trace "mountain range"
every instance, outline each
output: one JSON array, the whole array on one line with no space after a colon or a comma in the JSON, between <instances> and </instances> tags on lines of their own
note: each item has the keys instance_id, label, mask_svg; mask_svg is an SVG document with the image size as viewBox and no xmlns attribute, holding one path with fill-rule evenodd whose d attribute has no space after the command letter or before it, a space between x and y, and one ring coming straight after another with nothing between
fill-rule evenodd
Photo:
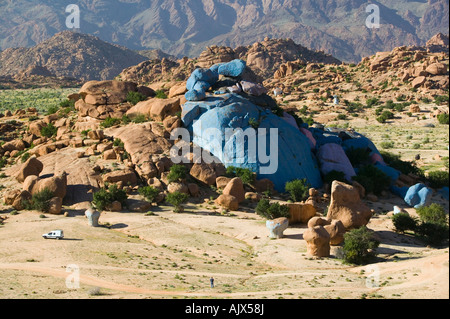
<instances>
[{"instance_id":1,"label":"mountain range","mask_svg":"<svg viewBox=\"0 0 450 319\"><path fill-rule=\"evenodd\" d=\"M322 50L345 62L358 62L363 57L372 55L379 51L388 51L403 45L422 45L435 34L441 32L447 34L449 29L449 0L374 0L369 2L361 0L179 0L78 0L77 4L80 10L80 33L95 35L105 41L135 50L148 50L159 49L177 57L188 56L198 56L206 46L214 45L234 47L249 45L265 38L291 38L297 43L314 50ZM69 14L64 9L74 1L30 0L1 0L0 5L0 49L36 46L58 33L67 29L66 20ZM368 28L365 23L371 12L365 12L369 4L374 4L379 8L380 28Z\"/></svg>"}]
</instances>

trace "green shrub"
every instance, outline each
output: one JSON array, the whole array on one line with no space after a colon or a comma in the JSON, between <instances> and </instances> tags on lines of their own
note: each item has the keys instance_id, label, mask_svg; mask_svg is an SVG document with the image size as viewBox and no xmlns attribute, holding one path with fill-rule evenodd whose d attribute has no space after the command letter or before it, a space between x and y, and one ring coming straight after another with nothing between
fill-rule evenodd
<instances>
[{"instance_id":1,"label":"green shrub","mask_svg":"<svg viewBox=\"0 0 450 319\"><path fill-rule=\"evenodd\" d=\"M166 198L166 201L172 205L175 206L174 212L179 213L183 212L184 209L183 208L181 205L185 202L186 202L189 196L187 194L178 192L173 192L175 193L169 193Z\"/></svg>"},{"instance_id":2,"label":"green shrub","mask_svg":"<svg viewBox=\"0 0 450 319\"><path fill-rule=\"evenodd\" d=\"M427 222L423 222L418 225L417 230L417 234L422 237L423 240L428 244L434 246L438 246L442 244L449 239L449 229L448 225L436 224Z\"/></svg>"},{"instance_id":3,"label":"green shrub","mask_svg":"<svg viewBox=\"0 0 450 319\"><path fill-rule=\"evenodd\" d=\"M436 105L440 105L444 103L448 103L449 99L449 98L448 94L447 96L443 95L438 95L437 97L436 95L434 102Z\"/></svg>"},{"instance_id":4,"label":"green shrub","mask_svg":"<svg viewBox=\"0 0 450 319\"><path fill-rule=\"evenodd\" d=\"M60 102L60 107L67 108L73 108L75 105L75 101L67 99Z\"/></svg>"},{"instance_id":5,"label":"green shrub","mask_svg":"<svg viewBox=\"0 0 450 319\"><path fill-rule=\"evenodd\" d=\"M269 199L261 199L258 203L256 209L256 213L262 217L266 219L275 219L281 217L290 217L289 211L289 207L286 205L280 205L280 204L276 202L271 204L270 203Z\"/></svg>"},{"instance_id":6,"label":"green shrub","mask_svg":"<svg viewBox=\"0 0 450 319\"><path fill-rule=\"evenodd\" d=\"M116 185L112 184L107 188L102 188L98 191L94 193L93 198L93 203L95 207L99 210L104 210L115 201L121 202L122 206L126 205L127 196L126 192L120 189Z\"/></svg>"},{"instance_id":7,"label":"green shrub","mask_svg":"<svg viewBox=\"0 0 450 319\"><path fill-rule=\"evenodd\" d=\"M42 127L40 131L42 136L49 138L50 138L56 135L58 129L51 123L46 126Z\"/></svg>"},{"instance_id":8,"label":"green shrub","mask_svg":"<svg viewBox=\"0 0 450 319\"><path fill-rule=\"evenodd\" d=\"M428 179L429 185L433 188L441 188L445 186L449 187L449 172L447 171L432 171L428 173L427 181Z\"/></svg>"},{"instance_id":9,"label":"green shrub","mask_svg":"<svg viewBox=\"0 0 450 319\"><path fill-rule=\"evenodd\" d=\"M159 194L160 192L160 190L152 186L146 186L139 188L139 194L141 194L148 201L153 203Z\"/></svg>"},{"instance_id":10,"label":"green shrub","mask_svg":"<svg viewBox=\"0 0 450 319\"><path fill-rule=\"evenodd\" d=\"M445 212L444 208L440 205L436 203L434 203L428 206L423 206L417 209L416 210L417 213L422 221L426 223L430 223L444 225L448 224L447 219L447 215Z\"/></svg>"},{"instance_id":11,"label":"green shrub","mask_svg":"<svg viewBox=\"0 0 450 319\"><path fill-rule=\"evenodd\" d=\"M47 109L46 115L51 115L56 113L57 111L58 113L59 107L55 105L53 105L51 106Z\"/></svg>"},{"instance_id":12,"label":"green shrub","mask_svg":"<svg viewBox=\"0 0 450 319\"><path fill-rule=\"evenodd\" d=\"M99 125L104 128L108 128L119 124L121 123L121 119L117 118L114 118L108 117Z\"/></svg>"},{"instance_id":13,"label":"green shrub","mask_svg":"<svg viewBox=\"0 0 450 319\"><path fill-rule=\"evenodd\" d=\"M355 229L349 231L344 234L343 255L345 262L353 264L363 264L369 262L372 258L376 256L376 249L380 243L374 238L372 233L364 225L361 228Z\"/></svg>"},{"instance_id":14,"label":"green shrub","mask_svg":"<svg viewBox=\"0 0 450 319\"><path fill-rule=\"evenodd\" d=\"M374 97L375 98L370 98L366 100L366 107L369 108L370 108L378 104L379 104L379 99Z\"/></svg>"},{"instance_id":15,"label":"green shrub","mask_svg":"<svg viewBox=\"0 0 450 319\"><path fill-rule=\"evenodd\" d=\"M357 175L352 178L362 185L365 189L367 193L373 193L379 196L383 190L387 190L389 187L391 182L389 176L373 165L366 165L360 169Z\"/></svg>"},{"instance_id":16,"label":"green shrub","mask_svg":"<svg viewBox=\"0 0 450 319\"><path fill-rule=\"evenodd\" d=\"M417 227L417 220L409 215L409 214L405 212L401 212L394 215L393 214L392 220L395 228L397 232L399 232L403 233L408 230L413 231L415 231Z\"/></svg>"},{"instance_id":17,"label":"green shrub","mask_svg":"<svg viewBox=\"0 0 450 319\"><path fill-rule=\"evenodd\" d=\"M345 177L345 173L344 173L340 171L333 170L326 174L325 174L323 178L324 182L330 184L335 180L346 183L348 183L347 179Z\"/></svg>"},{"instance_id":18,"label":"green shrub","mask_svg":"<svg viewBox=\"0 0 450 319\"><path fill-rule=\"evenodd\" d=\"M127 95L126 100L132 105L136 105L138 102L143 101L147 98L142 94L138 92L135 92L131 91L127 93Z\"/></svg>"},{"instance_id":19,"label":"green shrub","mask_svg":"<svg viewBox=\"0 0 450 319\"><path fill-rule=\"evenodd\" d=\"M441 114L440 113L437 117L438 120L440 124L444 124L449 125L449 114L445 113Z\"/></svg>"},{"instance_id":20,"label":"green shrub","mask_svg":"<svg viewBox=\"0 0 450 319\"><path fill-rule=\"evenodd\" d=\"M255 176L254 172L249 169L231 166L228 166L226 170L226 175L229 177L239 177L242 181L244 184L251 185L253 184L255 180Z\"/></svg>"},{"instance_id":21,"label":"green shrub","mask_svg":"<svg viewBox=\"0 0 450 319\"><path fill-rule=\"evenodd\" d=\"M400 171L402 173L406 175L410 173L412 173L418 176L423 176L423 171L414 164L413 162L409 161L404 161L400 159L400 155L390 153L385 151L380 151L381 154L385 163L389 166Z\"/></svg>"},{"instance_id":22,"label":"green shrub","mask_svg":"<svg viewBox=\"0 0 450 319\"><path fill-rule=\"evenodd\" d=\"M50 200L54 197L54 193L47 188L46 188L41 191L37 193L32 196L31 200L27 200L22 202L23 207L27 210L34 210L44 212L48 212L50 208Z\"/></svg>"},{"instance_id":23,"label":"green shrub","mask_svg":"<svg viewBox=\"0 0 450 319\"><path fill-rule=\"evenodd\" d=\"M367 148L354 148L352 147L346 151L346 154L351 163L353 167L356 167L362 164L369 162L370 158L370 150Z\"/></svg>"},{"instance_id":24,"label":"green shrub","mask_svg":"<svg viewBox=\"0 0 450 319\"><path fill-rule=\"evenodd\" d=\"M155 97L161 99L166 99L168 98L165 92L163 91L165 90L158 90L154 93L156 94Z\"/></svg>"},{"instance_id":25,"label":"green shrub","mask_svg":"<svg viewBox=\"0 0 450 319\"><path fill-rule=\"evenodd\" d=\"M0 169L4 167L8 164L6 159L2 157L1 159L0 157Z\"/></svg>"},{"instance_id":26,"label":"green shrub","mask_svg":"<svg viewBox=\"0 0 450 319\"><path fill-rule=\"evenodd\" d=\"M394 147L394 143L391 141L385 141L381 142L380 146L384 149L389 149Z\"/></svg>"},{"instance_id":27,"label":"green shrub","mask_svg":"<svg viewBox=\"0 0 450 319\"><path fill-rule=\"evenodd\" d=\"M174 164L176 165L171 166L170 171L167 177L168 181L171 182L175 182L180 181L186 178L187 174L187 170L185 166L180 164Z\"/></svg>"},{"instance_id":28,"label":"green shrub","mask_svg":"<svg viewBox=\"0 0 450 319\"><path fill-rule=\"evenodd\" d=\"M299 180L301 179L296 179L294 180L286 183L285 187L285 191L289 193L291 198L294 202L299 202L304 200L308 197L309 191L310 186L307 184L307 180L305 179Z\"/></svg>"}]
</instances>

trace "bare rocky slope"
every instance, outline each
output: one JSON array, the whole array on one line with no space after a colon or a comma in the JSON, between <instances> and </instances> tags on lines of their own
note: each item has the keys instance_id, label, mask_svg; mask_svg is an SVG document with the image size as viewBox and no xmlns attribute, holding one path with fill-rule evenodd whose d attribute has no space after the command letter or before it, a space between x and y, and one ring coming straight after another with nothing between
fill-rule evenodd
<instances>
[{"instance_id":1,"label":"bare rocky slope","mask_svg":"<svg viewBox=\"0 0 450 319\"><path fill-rule=\"evenodd\" d=\"M68 77L85 81L92 80L103 80L110 79L117 75L120 71L129 66L137 64L147 59L147 58L129 49L115 45L107 43L94 36L68 31L64 31L41 43L31 48L12 48L4 50L0 54L0 76L9 76L17 79L22 77L21 73L32 73L40 69L37 75L63 77Z\"/></svg>"}]
</instances>

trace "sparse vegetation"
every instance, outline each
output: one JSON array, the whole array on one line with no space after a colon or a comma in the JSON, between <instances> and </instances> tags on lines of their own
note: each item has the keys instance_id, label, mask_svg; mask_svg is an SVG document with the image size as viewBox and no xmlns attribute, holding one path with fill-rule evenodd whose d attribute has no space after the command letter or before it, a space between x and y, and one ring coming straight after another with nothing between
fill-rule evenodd
<instances>
[{"instance_id":1,"label":"sparse vegetation","mask_svg":"<svg viewBox=\"0 0 450 319\"><path fill-rule=\"evenodd\" d=\"M126 99L131 105L135 105L141 101L143 101L147 98L144 95L138 92L131 91L127 93L127 95Z\"/></svg>"},{"instance_id":2,"label":"sparse vegetation","mask_svg":"<svg viewBox=\"0 0 450 319\"><path fill-rule=\"evenodd\" d=\"M379 245L381 243L374 238L372 232L368 230L366 226L362 226L362 227L348 231L344 235L343 253L344 261L348 263L355 264L364 264L370 262L376 255L376 249Z\"/></svg>"},{"instance_id":3,"label":"sparse vegetation","mask_svg":"<svg viewBox=\"0 0 450 319\"><path fill-rule=\"evenodd\" d=\"M171 182L176 182L181 181L185 179L187 175L187 170L185 166L180 164L176 164L171 166L170 171L167 177L168 181Z\"/></svg>"},{"instance_id":4,"label":"sparse vegetation","mask_svg":"<svg viewBox=\"0 0 450 319\"><path fill-rule=\"evenodd\" d=\"M306 179L296 179L294 180L286 183L285 187L285 191L289 193L291 198L294 202L299 202L305 200L308 196L308 192L310 187L308 184Z\"/></svg>"},{"instance_id":5,"label":"sparse vegetation","mask_svg":"<svg viewBox=\"0 0 450 319\"><path fill-rule=\"evenodd\" d=\"M93 203L95 207L99 210L106 210L108 206L109 206L115 201L119 202L124 206L126 205L126 201L128 197L125 191L119 189L116 184L112 184L107 187L102 188L93 194Z\"/></svg>"},{"instance_id":6,"label":"sparse vegetation","mask_svg":"<svg viewBox=\"0 0 450 319\"><path fill-rule=\"evenodd\" d=\"M40 131L42 136L50 138L56 136L57 132L57 128L51 123L46 126L42 127L41 131Z\"/></svg>"},{"instance_id":7,"label":"sparse vegetation","mask_svg":"<svg viewBox=\"0 0 450 319\"><path fill-rule=\"evenodd\" d=\"M160 190L152 186L145 186L140 188L139 189L139 194L140 194L148 201L152 203L155 202L156 199L160 192Z\"/></svg>"},{"instance_id":8,"label":"sparse vegetation","mask_svg":"<svg viewBox=\"0 0 450 319\"><path fill-rule=\"evenodd\" d=\"M256 177L254 172L249 169L231 166L230 166L226 168L226 173L228 177L239 177L242 181L244 184L251 185L254 183Z\"/></svg>"},{"instance_id":9,"label":"sparse vegetation","mask_svg":"<svg viewBox=\"0 0 450 319\"><path fill-rule=\"evenodd\" d=\"M275 202L271 204L269 199L261 199L258 203L256 209L256 213L262 217L269 220L274 219L281 217L289 217L289 207L286 205L282 205L277 202Z\"/></svg>"},{"instance_id":10,"label":"sparse vegetation","mask_svg":"<svg viewBox=\"0 0 450 319\"><path fill-rule=\"evenodd\" d=\"M390 178L383 172L379 169L373 165L366 165L360 169L356 176L353 177L353 179L362 185L365 189L367 193L373 193L377 195L380 195L382 191L387 190L390 185Z\"/></svg>"},{"instance_id":11,"label":"sparse vegetation","mask_svg":"<svg viewBox=\"0 0 450 319\"><path fill-rule=\"evenodd\" d=\"M47 188L46 188L41 191L37 193L36 193L32 196L31 200L27 200L22 202L23 207L27 210L34 210L42 212L48 212L50 208L50 200L54 197L54 193Z\"/></svg>"},{"instance_id":12,"label":"sparse vegetation","mask_svg":"<svg viewBox=\"0 0 450 319\"><path fill-rule=\"evenodd\" d=\"M175 213L180 213L184 211L184 209L182 205L184 203L188 200L189 196L187 194L179 192L175 192L173 193L169 193L166 198L166 201L175 207L174 210Z\"/></svg>"}]
</instances>

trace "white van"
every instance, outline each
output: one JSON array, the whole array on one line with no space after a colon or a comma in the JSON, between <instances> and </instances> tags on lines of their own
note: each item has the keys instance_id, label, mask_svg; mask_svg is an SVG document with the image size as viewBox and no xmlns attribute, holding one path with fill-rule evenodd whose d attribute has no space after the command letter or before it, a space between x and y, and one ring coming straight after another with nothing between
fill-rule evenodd
<instances>
[{"instance_id":1,"label":"white van","mask_svg":"<svg viewBox=\"0 0 450 319\"><path fill-rule=\"evenodd\" d=\"M41 236L46 239L56 239L58 240L64 238L64 234L62 230L55 230Z\"/></svg>"}]
</instances>

